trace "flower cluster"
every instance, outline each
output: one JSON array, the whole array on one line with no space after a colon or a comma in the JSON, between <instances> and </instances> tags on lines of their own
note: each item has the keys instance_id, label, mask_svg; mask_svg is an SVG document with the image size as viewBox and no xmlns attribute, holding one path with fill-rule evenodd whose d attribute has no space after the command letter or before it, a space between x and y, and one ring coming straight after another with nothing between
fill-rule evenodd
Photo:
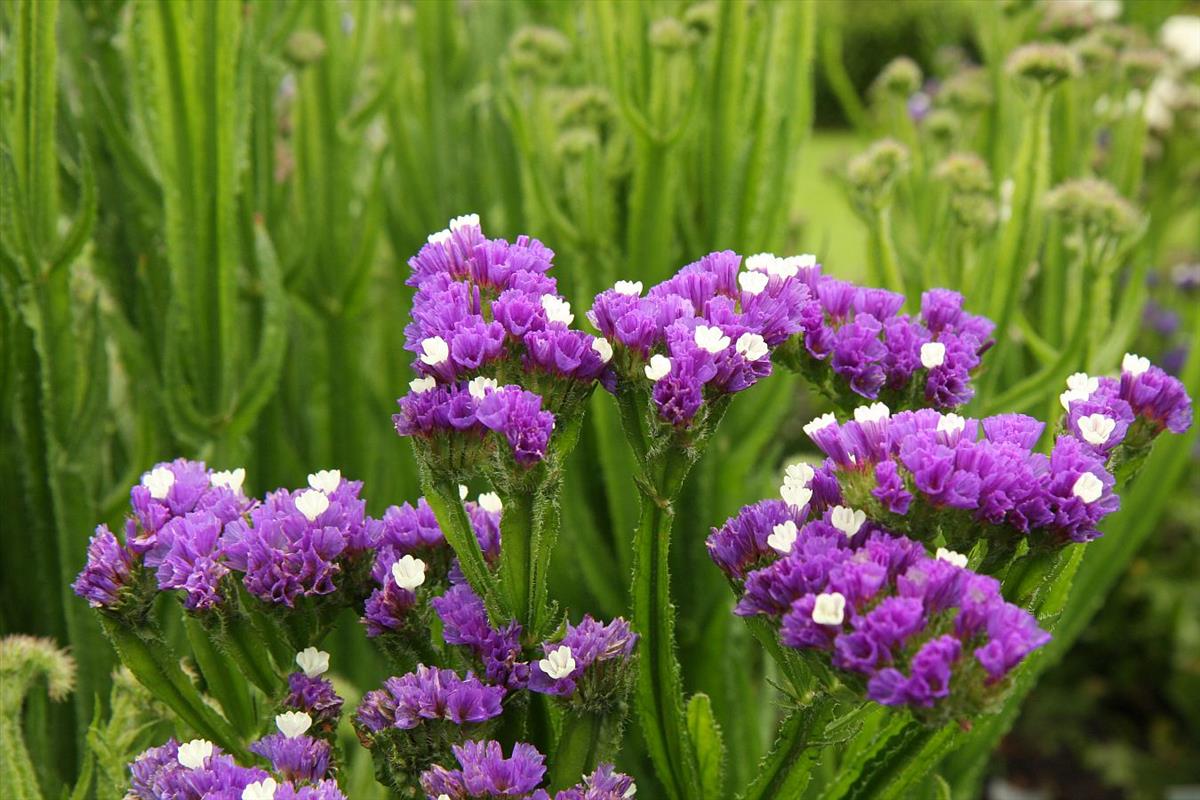
<instances>
[{"instance_id":1,"label":"flower cluster","mask_svg":"<svg viewBox=\"0 0 1200 800\"><path fill-rule=\"evenodd\" d=\"M806 276L813 294L820 300L821 315L804 330L804 352L796 355L797 366L837 397L846 394L831 382L833 376L840 378L853 394L871 399L882 398L896 405L908 407L928 404L941 409L954 408L968 402L975 394L969 379L992 342L993 323L985 318L964 312L962 295L946 289L933 289L922 294L919 318L899 313L905 301L904 296L881 289L859 287L814 271Z\"/></svg>"},{"instance_id":2,"label":"flower cluster","mask_svg":"<svg viewBox=\"0 0 1200 800\"><path fill-rule=\"evenodd\" d=\"M720 251L687 265L671 278L651 288L643 298L641 282L619 281L616 286L596 296L588 317L619 356L614 363L625 381L653 381L653 401L661 418L676 427L688 427L707 399L743 391L771 373L771 351L818 321L820 310L801 274L814 269L815 259L808 255L781 260L766 254L746 258L747 271L741 271L742 257L730 251Z\"/></svg>"},{"instance_id":3,"label":"flower cluster","mask_svg":"<svg viewBox=\"0 0 1200 800\"><path fill-rule=\"evenodd\" d=\"M323 676L329 665L329 654L310 646L298 653L295 660L301 670L288 674L288 693L284 701L286 708L307 713L319 730L331 731L335 729L340 716L343 700L337 695L331 682Z\"/></svg>"},{"instance_id":4,"label":"flower cluster","mask_svg":"<svg viewBox=\"0 0 1200 800\"><path fill-rule=\"evenodd\" d=\"M545 774L544 756L531 745L521 742L515 743L507 759L499 741L468 741L452 748L459 767L450 770L436 764L421 775L421 786L431 800L488 800L492 798L523 798L527 800L627 800L636 796L636 787L631 778L616 772L611 764L602 764L578 785L552 795L540 787Z\"/></svg>"},{"instance_id":5,"label":"flower cluster","mask_svg":"<svg viewBox=\"0 0 1200 800\"><path fill-rule=\"evenodd\" d=\"M796 529L792 515L772 525L775 514L751 507L742 511L743 522L715 530L709 544L713 552L726 548L734 536L752 544L754 554L732 563L766 564L748 572L718 561L742 591L735 614L764 615L779 622L781 642L796 649L827 651L835 667L862 676L869 698L886 705L905 705L932 716L978 711L996 696L999 684L1026 655L1050 640L1031 614L1003 600L998 580L965 569L966 558L943 548L936 558L929 558L921 544L889 533L840 506ZM759 528L752 537L744 537L746 527Z\"/></svg>"},{"instance_id":6,"label":"flower cluster","mask_svg":"<svg viewBox=\"0 0 1200 800\"><path fill-rule=\"evenodd\" d=\"M443 637L446 643L466 647L476 656L489 681L513 689L526 687L529 679L529 664L523 661L520 642L522 627L514 620L499 629L492 628L483 602L457 570L453 570L450 576L451 584L446 593L429 601L443 624Z\"/></svg>"},{"instance_id":7,"label":"flower cluster","mask_svg":"<svg viewBox=\"0 0 1200 800\"><path fill-rule=\"evenodd\" d=\"M543 644L545 657L531 664L529 687L532 691L563 697L578 695L582 702L590 704L610 705L614 696L620 698L624 693L624 680L630 673L629 662L638 638L631 630L627 620L618 617L606 625L586 614L578 625L568 624L565 634L560 640Z\"/></svg>"},{"instance_id":8,"label":"flower cluster","mask_svg":"<svg viewBox=\"0 0 1200 800\"><path fill-rule=\"evenodd\" d=\"M259 767L243 767L209 741L198 739L183 743L171 739L163 745L146 750L130 764L131 782L128 796L142 800L200 800L204 798L240 798L244 800L346 800L335 781L324 777L304 778L305 784L294 783L281 775L277 778ZM308 767L300 771L312 775L316 770Z\"/></svg>"},{"instance_id":9,"label":"flower cluster","mask_svg":"<svg viewBox=\"0 0 1200 800\"><path fill-rule=\"evenodd\" d=\"M569 327L574 318L570 305L556 290L556 281L548 275L554 253L537 240L522 235L513 243L484 237L476 214L454 218L447 229L431 235L427 243L409 263L412 271L408 284L415 287L411 322L406 328L406 349L414 354L418 378L412 381L393 421L400 435L420 437L449 449L453 442L482 441L490 430L505 438L517 463L527 467L543 459L557 416L575 414L598 380L604 379L612 353L606 342ZM517 379L538 392L522 390Z\"/></svg>"},{"instance_id":10,"label":"flower cluster","mask_svg":"<svg viewBox=\"0 0 1200 800\"><path fill-rule=\"evenodd\" d=\"M366 694L356 714L356 721L362 730L372 734L390 728L405 730L414 728L426 721L443 720L459 726L483 722L499 716L506 691L503 687L485 684L469 672L463 678L452 670L432 668L420 664L415 672L386 680L384 688Z\"/></svg>"}]
</instances>

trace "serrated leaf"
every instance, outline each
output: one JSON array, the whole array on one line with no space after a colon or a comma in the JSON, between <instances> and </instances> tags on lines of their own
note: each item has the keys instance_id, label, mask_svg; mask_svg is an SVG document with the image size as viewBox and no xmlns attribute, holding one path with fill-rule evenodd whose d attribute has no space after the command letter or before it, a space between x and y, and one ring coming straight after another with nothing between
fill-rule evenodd
<instances>
[{"instance_id":1,"label":"serrated leaf","mask_svg":"<svg viewBox=\"0 0 1200 800\"><path fill-rule=\"evenodd\" d=\"M698 766L701 792L701 797L708 798L720 797L723 775L725 750L720 729L714 717L709 697L701 692L691 697L687 705L687 721L690 743L694 749L696 762Z\"/></svg>"}]
</instances>

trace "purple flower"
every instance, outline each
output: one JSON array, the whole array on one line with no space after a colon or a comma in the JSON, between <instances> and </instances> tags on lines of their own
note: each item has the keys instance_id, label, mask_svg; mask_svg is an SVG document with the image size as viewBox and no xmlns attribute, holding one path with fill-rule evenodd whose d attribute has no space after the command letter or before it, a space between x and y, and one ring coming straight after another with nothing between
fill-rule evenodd
<instances>
[{"instance_id":1,"label":"purple flower","mask_svg":"<svg viewBox=\"0 0 1200 800\"><path fill-rule=\"evenodd\" d=\"M479 723L497 717L501 712L501 703L506 693L504 687L484 684L469 671L464 678L447 669L439 669L418 665L417 671L398 677L389 678L385 683L386 698L370 693L359 710L358 719L366 729L374 732L386 727L411 730L426 720L444 720L460 725Z\"/></svg>"},{"instance_id":2,"label":"purple flower","mask_svg":"<svg viewBox=\"0 0 1200 800\"><path fill-rule=\"evenodd\" d=\"M744 578L748 570L779 554L767 543L777 525L783 525L789 521L798 526L804 523L804 516L797 513L782 500L766 500L742 507L737 515L728 519L722 527L713 529L706 542L709 554L716 565L731 578L738 579Z\"/></svg>"},{"instance_id":3,"label":"purple flower","mask_svg":"<svg viewBox=\"0 0 1200 800\"><path fill-rule=\"evenodd\" d=\"M324 778L329 768L331 755L331 748L329 742L305 735L289 736L280 731L266 736L250 745L250 751L270 761L275 771L288 780L314 782Z\"/></svg>"},{"instance_id":4,"label":"purple flower","mask_svg":"<svg viewBox=\"0 0 1200 800\"><path fill-rule=\"evenodd\" d=\"M327 779L298 788L287 782L279 784L272 800L347 800L335 780Z\"/></svg>"},{"instance_id":5,"label":"purple flower","mask_svg":"<svg viewBox=\"0 0 1200 800\"><path fill-rule=\"evenodd\" d=\"M374 637L401 630L406 624L410 612L416 604L416 596L414 592L400 587L393 581L389 579L379 588L374 589L366 601L363 619L367 627L367 637Z\"/></svg>"},{"instance_id":6,"label":"purple flower","mask_svg":"<svg viewBox=\"0 0 1200 800\"><path fill-rule=\"evenodd\" d=\"M541 398L536 394L523 390L519 386L509 385L491 391L479 402L476 414L481 423L505 437L518 464L529 467L544 458L550 437L555 425L554 415L541 409Z\"/></svg>"},{"instance_id":7,"label":"purple flower","mask_svg":"<svg viewBox=\"0 0 1200 800\"><path fill-rule=\"evenodd\" d=\"M592 774L584 776L581 783L574 787L562 790L556 794L554 800L628 800L634 796L636 789L633 779L626 775L616 772L614 766L608 763L601 763Z\"/></svg>"},{"instance_id":8,"label":"purple flower","mask_svg":"<svg viewBox=\"0 0 1200 800\"><path fill-rule=\"evenodd\" d=\"M499 631L491 627L482 601L464 580L453 584L442 596L433 598L430 602L443 624L443 638L448 644L467 646L480 660L488 680L511 689L522 688L528 683L529 665L519 660L521 655L520 639L521 627L515 620Z\"/></svg>"},{"instance_id":9,"label":"purple flower","mask_svg":"<svg viewBox=\"0 0 1200 800\"><path fill-rule=\"evenodd\" d=\"M190 461L181 458L171 462L161 462L142 475L140 483L132 488L130 493L132 510L140 530L137 536L128 538L127 544L133 553L142 554L155 547L157 532L172 519L197 511L210 510L223 524L238 518L253 505L242 492L245 471L241 469L225 472L213 472L202 462Z\"/></svg>"},{"instance_id":10,"label":"purple flower","mask_svg":"<svg viewBox=\"0 0 1200 800\"><path fill-rule=\"evenodd\" d=\"M190 610L201 610L214 607L222 601L218 582L231 570L222 562L220 542L223 526L221 521L209 511L197 511L182 517L173 517L159 532L156 547L146 558L147 565L157 562L157 583L160 590L181 589L186 592L185 607Z\"/></svg>"},{"instance_id":11,"label":"purple flower","mask_svg":"<svg viewBox=\"0 0 1200 800\"><path fill-rule=\"evenodd\" d=\"M561 640L542 644L547 657L531 664L529 686L532 691L564 697L572 695L578 683L586 678L590 667L601 662L624 661L629 659L638 638L631 630L628 622L619 617L605 625L586 614L578 625L568 624L566 633Z\"/></svg>"},{"instance_id":12,"label":"purple flower","mask_svg":"<svg viewBox=\"0 0 1200 800\"><path fill-rule=\"evenodd\" d=\"M258 768L248 768L237 765L232 758L210 743L198 739L183 746L171 738L164 745L146 750L129 765L131 776L129 796L145 800L200 800L204 798L218 798L222 800L238 800L248 785L269 778L269 774Z\"/></svg>"},{"instance_id":13,"label":"purple flower","mask_svg":"<svg viewBox=\"0 0 1200 800\"><path fill-rule=\"evenodd\" d=\"M1126 355L1120 380L1119 397L1130 405L1137 416L1148 421L1156 434L1164 429L1176 434L1184 433L1190 426L1192 421L1192 403L1182 382L1137 356Z\"/></svg>"},{"instance_id":14,"label":"purple flower","mask_svg":"<svg viewBox=\"0 0 1200 800\"><path fill-rule=\"evenodd\" d=\"M106 525L100 525L91 539L88 548L87 563L72 585L74 592L95 608L113 608L121 603L122 597L130 583L133 563L131 555L118 541Z\"/></svg>"},{"instance_id":15,"label":"purple flower","mask_svg":"<svg viewBox=\"0 0 1200 800\"><path fill-rule=\"evenodd\" d=\"M340 714L343 702L342 698L337 695L331 682L321 677L310 677L303 672L293 672L288 675L289 692L283 704L292 709L308 713L318 725L326 724L335 725Z\"/></svg>"},{"instance_id":16,"label":"purple flower","mask_svg":"<svg viewBox=\"0 0 1200 800\"><path fill-rule=\"evenodd\" d=\"M519 742L514 744L511 757L505 758L500 743L495 741L468 741L451 748L461 768L452 770L436 765L420 775L421 786L429 796L434 798L444 794L455 800L478 797L523 797L535 791L545 775L544 756L531 745Z\"/></svg>"}]
</instances>

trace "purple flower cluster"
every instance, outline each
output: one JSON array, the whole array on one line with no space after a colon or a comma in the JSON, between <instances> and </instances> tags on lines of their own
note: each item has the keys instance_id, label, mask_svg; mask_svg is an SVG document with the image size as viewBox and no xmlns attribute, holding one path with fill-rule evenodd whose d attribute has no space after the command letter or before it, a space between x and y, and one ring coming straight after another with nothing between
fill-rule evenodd
<instances>
[{"instance_id":1,"label":"purple flower cluster","mask_svg":"<svg viewBox=\"0 0 1200 800\"><path fill-rule=\"evenodd\" d=\"M287 780L299 782L316 782L324 779L329 771L332 749L328 741L303 734L289 735L281 731L267 735L249 746L250 751L268 760L276 772Z\"/></svg>"},{"instance_id":2,"label":"purple flower cluster","mask_svg":"<svg viewBox=\"0 0 1200 800\"><path fill-rule=\"evenodd\" d=\"M113 608L121 604L123 596L130 585L133 566L133 556L117 539L106 525L99 525L89 543L86 564L72 585L73 591L95 608Z\"/></svg>"},{"instance_id":3,"label":"purple flower cluster","mask_svg":"<svg viewBox=\"0 0 1200 800\"><path fill-rule=\"evenodd\" d=\"M631 777L617 772L612 764L602 762L592 774L585 776L579 785L558 792L555 796L555 800L628 800L636 795L636 785Z\"/></svg>"},{"instance_id":4,"label":"purple flower cluster","mask_svg":"<svg viewBox=\"0 0 1200 800\"><path fill-rule=\"evenodd\" d=\"M1019 535L1034 535L1039 543L1053 545L1089 541L1099 536L1098 522L1119 507L1112 476L1106 468L1104 456L1083 440L1070 435L1059 436L1049 457L1032 450L1045 426L1033 418L1011 414L976 420L927 409L891 414L882 403L856 409L854 419L840 425L829 415L815 420L804 429L829 459L827 465L837 474L845 499L891 526L918 537L944 533L954 546L969 547L974 543L960 538L980 526L1003 526Z\"/></svg>"},{"instance_id":5,"label":"purple flower cluster","mask_svg":"<svg viewBox=\"0 0 1200 800\"><path fill-rule=\"evenodd\" d=\"M129 765L131 780L128 796L142 800L200 800L204 798L231 800L270 798L277 800L346 800L334 780L324 780L298 787L287 781L277 782L275 778L260 768L239 766L233 759L208 742L197 740L181 745L173 738L163 745L146 750Z\"/></svg>"},{"instance_id":6,"label":"purple flower cluster","mask_svg":"<svg viewBox=\"0 0 1200 800\"><path fill-rule=\"evenodd\" d=\"M391 728L406 730L414 728L426 721L444 720L460 726L487 721L500 715L502 701L506 693L504 687L485 684L469 672L463 678L450 669L438 669L419 665L416 671L402 676L389 678L382 689L367 692L356 714L356 721L362 730L372 733Z\"/></svg>"},{"instance_id":7,"label":"purple flower cluster","mask_svg":"<svg viewBox=\"0 0 1200 800\"><path fill-rule=\"evenodd\" d=\"M529 687L533 691L567 698L575 693L578 685L586 681L592 684L605 683L602 675L614 673L619 676L628 672L628 663L638 638L625 619L617 618L606 624L586 614L578 625L568 624L566 632L561 640L542 644L546 657L531 665ZM608 687L594 686L587 694L603 693Z\"/></svg>"},{"instance_id":8,"label":"purple flower cluster","mask_svg":"<svg viewBox=\"0 0 1200 800\"><path fill-rule=\"evenodd\" d=\"M450 573L451 586L444 594L429 601L443 623L443 638L448 644L465 646L473 652L483 666L484 673L490 682L504 686L511 690L526 687L529 681L530 665L521 660L521 625L514 620L499 630L491 628L483 602L456 569Z\"/></svg>"},{"instance_id":9,"label":"purple flower cluster","mask_svg":"<svg viewBox=\"0 0 1200 800\"><path fill-rule=\"evenodd\" d=\"M802 266L801 259L778 259L764 254L746 259L748 270L740 273L742 258L732 251L714 252L680 270L671 278L651 288L643 298L640 284L623 281L596 296L587 318L623 356L618 360L627 381L653 380L653 400L661 417L674 426L686 427L708 398L742 391L771 373L771 351L819 320L820 309L800 274L812 266Z\"/></svg>"},{"instance_id":10,"label":"purple flower cluster","mask_svg":"<svg viewBox=\"0 0 1200 800\"><path fill-rule=\"evenodd\" d=\"M158 532L171 521L197 511L209 511L224 524L239 517L250 507L250 502L241 490L245 471L214 472L208 469L204 462L181 459L159 463L143 475L140 482L130 492L132 515L126 522L126 536L128 545L133 552L143 554L155 547Z\"/></svg>"},{"instance_id":11,"label":"purple flower cluster","mask_svg":"<svg viewBox=\"0 0 1200 800\"><path fill-rule=\"evenodd\" d=\"M966 560L945 550L938 559L929 558L920 544L858 523L852 535L847 535L847 522L836 510L801 527L771 563L747 574L735 614L764 615L779 621L781 642L796 649L828 651L835 667L864 676L868 696L879 703L927 709L949 701L964 711L987 701L991 687L1004 678L1025 656L1050 640L1031 614L1004 601L998 581L960 566Z\"/></svg>"},{"instance_id":12,"label":"purple flower cluster","mask_svg":"<svg viewBox=\"0 0 1200 800\"><path fill-rule=\"evenodd\" d=\"M805 326L804 343L808 356L827 364L832 373L845 381L853 393L872 399L885 396L894 401L926 403L938 408L954 408L967 402L974 396L970 375L978 367L982 353L992 344L993 323L985 318L964 312L962 295L946 289L933 289L922 294L919 319L899 312L904 303L904 296L881 289L859 287L812 271L806 276L811 290L819 299L822 313L816 323Z\"/></svg>"},{"instance_id":13,"label":"purple flower cluster","mask_svg":"<svg viewBox=\"0 0 1200 800\"><path fill-rule=\"evenodd\" d=\"M289 691L284 701L285 706L294 710L308 713L318 727L330 727L335 726L340 715L344 699L337 695L332 683L328 680L319 676L310 676L301 670L288 674L288 685Z\"/></svg>"},{"instance_id":14,"label":"purple flower cluster","mask_svg":"<svg viewBox=\"0 0 1200 800\"><path fill-rule=\"evenodd\" d=\"M628 800L636 795L636 786L629 776L616 772L612 764L602 763L576 786L551 794L539 787L545 775L544 756L531 745L519 742L514 744L510 757L506 758L499 741L468 741L451 748L460 767L451 770L435 764L421 775L421 785L430 800L446 797L452 800L497 800L504 798L527 800Z\"/></svg>"},{"instance_id":15,"label":"purple flower cluster","mask_svg":"<svg viewBox=\"0 0 1200 800\"><path fill-rule=\"evenodd\" d=\"M557 413L571 413L598 380L606 379L611 349L606 342L569 327L574 318L568 302L556 292L556 281L548 275L555 254L536 239L520 236L514 243L485 237L475 214L452 219L448 229L430 236L427 244L409 262L412 273L408 283L416 288L405 348L415 355L414 368L419 373L393 422L401 435L431 438L443 435L483 437L489 430L504 436L518 463L526 467L543 459ZM526 391L516 384L501 385L498 377L517 377L539 389L539 393ZM543 398L552 399L553 412L543 409Z\"/></svg>"}]
</instances>

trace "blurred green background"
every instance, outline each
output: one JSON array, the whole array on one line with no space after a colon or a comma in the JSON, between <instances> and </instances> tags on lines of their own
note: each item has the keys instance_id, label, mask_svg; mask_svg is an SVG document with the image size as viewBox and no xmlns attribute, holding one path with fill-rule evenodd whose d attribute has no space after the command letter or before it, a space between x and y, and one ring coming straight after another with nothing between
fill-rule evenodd
<instances>
[{"instance_id":1,"label":"blurred green background","mask_svg":"<svg viewBox=\"0 0 1200 800\"><path fill-rule=\"evenodd\" d=\"M1087 29L1046 27L1044 4L929 0L794 2L272 2L49 0L0 5L0 100L4 111L0 419L4 459L0 463L0 633L35 633L70 645L80 667L78 690L66 705L30 695L24 729L48 795L73 781L96 697L107 704L113 658L90 613L69 589L94 524L119 521L137 476L153 462L186 454L222 469L245 465L252 492L302 484L308 471L331 466L364 481L370 513L418 495L411 453L391 429L390 414L410 375L401 340L407 306L406 259L453 215L477 211L489 236L532 234L554 248L560 285L579 311L619 277L654 282L709 250L812 252L839 278L866 280L877 249L844 178L846 162L880 135L902 136L903 125L882 114L871 85L894 57L906 55L940 83L982 61L999 86L1006 50L1027 39L1081 37ZM1047 674L987 769L995 779L1065 797L1156 796L1165 786L1200 782L1200 601L1194 576L1200 564L1194 436L1164 447L1151 468L1159 481L1126 498L1129 518L1147 523L1123 545L1106 539L1088 576L1096 593L1076 617L1081 643ZM731 752L729 783L744 785L769 742L775 716L766 664L729 609L731 599L703 553L702 537L741 504L770 493L781 459L806 448L799 426L825 407L781 375L741 399L691 484L674 556L681 656L689 689L709 692ZM564 531L553 592L563 606L610 616L623 613L635 508L612 404L598 397L566 490ZM1176 323L1129 325L1125 343L1156 360L1197 340L1197 296L1171 291L1171 269L1200 258L1195 173L1166 168L1163 160L1119 186L1158 224L1128 263L1160 279L1148 294ZM1011 89L992 99L984 129L955 143L982 151L997 179L1019 156L1024 105ZM362 690L381 680L381 667L352 623L334 643L347 679ZM1172 13L1197 13L1196 2L1125 2L1119 20L1148 36ZM1003 386L1045 364L1027 338L1016 336L989 378ZM1021 397L1025 409L1043 410L1082 355ZM1091 170L1057 140L1054 183ZM903 193L895 217L901 239L919 211ZM1056 137L1092 113L1078 100L1075 117L1056 118ZM914 231L904 259L918 267L926 241ZM1179 134L1185 164L1195 164L1195 130ZM968 294L970 307L987 312L991 285ZM1086 621L1131 557L1132 564L1090 625ZM1128 293L1140 324L1144 294L1138 283ZM1047 234L1048 250L1067 236L1056 229ZM1170 490L1185 469L1192 482Z\"/></svg>"}]
</instances>

